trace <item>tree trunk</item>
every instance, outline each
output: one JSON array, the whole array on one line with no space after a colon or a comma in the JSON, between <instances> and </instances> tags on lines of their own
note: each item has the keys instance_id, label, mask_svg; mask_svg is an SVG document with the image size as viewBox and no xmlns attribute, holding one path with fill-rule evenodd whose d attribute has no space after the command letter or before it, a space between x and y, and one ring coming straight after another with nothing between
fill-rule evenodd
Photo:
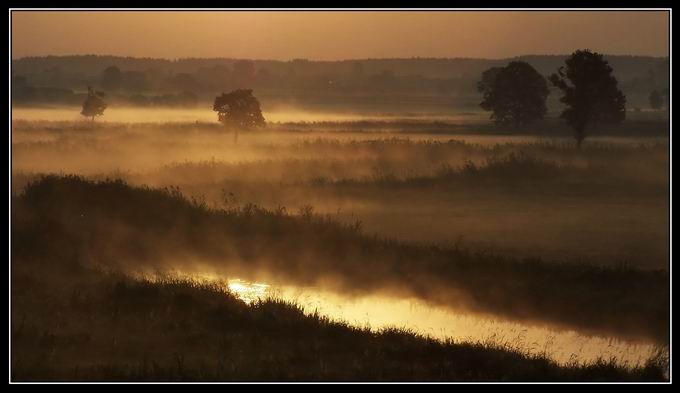
<instances>
[{"instance_id":1,"label":"tree trunk","mask_svg":"<svg viewBox=\"0 0 680 393\"><path fill-rule=\"evenodd\" d=\"M234 132L234 144L237 144L238 136L238 129L235 129Z\"/></svg>"}]
</instances>

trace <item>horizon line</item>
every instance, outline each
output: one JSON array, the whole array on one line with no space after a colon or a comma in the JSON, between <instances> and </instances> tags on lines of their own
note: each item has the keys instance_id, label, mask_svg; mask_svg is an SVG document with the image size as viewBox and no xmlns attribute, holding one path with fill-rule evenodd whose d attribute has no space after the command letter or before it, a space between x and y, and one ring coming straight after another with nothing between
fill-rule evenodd
<instances>
[{"instance_id":1,"label":"horizon line","mask_svg":"<svg viewBox=\"0 0 680 393\"><path fill-rule=\"evenodd\" d=\"M10 61L17 61L25 59L34 59L54 57L108 57L145 60L163 60L173 62L189 60L242 60L261 61L284 62L304 61L315 62L336 62L359 61L384 60L476 60L497 61L513 59L525 57L568 57L572 53L560 54L525 54L506 57L500 57L496 58L488 57L430 57L422 56L400 57L365 57L334 59L294 58L284 59L262 58L232 57L176 57L172 58L164 57L147 57L126 55L98 54L88 53L90 54L48 54L24 56L15 58L13 56ZM669 54L658 56L652 55L630 54L613 54L596 52L607 57L637 57L663 59L670 58Z\"/></svg>"}]
</instances>

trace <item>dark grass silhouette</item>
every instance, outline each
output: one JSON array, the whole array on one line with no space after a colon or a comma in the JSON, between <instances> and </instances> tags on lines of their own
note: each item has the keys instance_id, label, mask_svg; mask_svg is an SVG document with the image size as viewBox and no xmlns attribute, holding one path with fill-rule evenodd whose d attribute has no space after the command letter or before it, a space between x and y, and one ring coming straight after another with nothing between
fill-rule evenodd
<instances>
[{"instance_id":1,"label":"dark grass silhouette","mask_svg":"<svg viewBox=\"0 0 680 393\"><path fill-rule=\"evenodd\" d=\"M14 198L12 213L12 240L13 260L38 272L49 264L85 264L125 270L142 268L165 269L173 267L192 269L191 260L199 260L216 270L234 272L247 278L266 271L276 281L305 285L331 278L341 291L358 293L378 290L416 296L435 303L526 321L576 328L589 332L650 339L666 345L668 336L668 273L664 271L640 270L625 267L607 268L575 263L545 263L536 259L519 260L462 248L412 245L362 234L360 223L339 223L327 216L316 216L309 209L294 217L283 209L269 210L252 205L223 209L210 208L199 200L189 201L176 189L133 188L120 181L91 182L75 176L48 176L28 185L22 194Z\"/></svg>"},{"instance_id":2,"label":"dark grass silhouette","mask_svg":"<svg viewBox=\"0 0 680 393\"><path fill-rule=\"evenodd\" d=\"M615 359L601 359L590 364L558 366L540 354L531 355L503 345L491 343L442 343L399 329L387 329L375 332L332 321L318 315L305 316L297 305L274 300L263 301L247 305L224 291L219 285L182 280L137 281L121 275L92 270L53 259L39 272L16 257L13 269L12 302L12 381L270 381L302 380L473 381L661 381L666 364L661 354L639 366L628 368L615 364Z\"/></svg>"}]
</instances>

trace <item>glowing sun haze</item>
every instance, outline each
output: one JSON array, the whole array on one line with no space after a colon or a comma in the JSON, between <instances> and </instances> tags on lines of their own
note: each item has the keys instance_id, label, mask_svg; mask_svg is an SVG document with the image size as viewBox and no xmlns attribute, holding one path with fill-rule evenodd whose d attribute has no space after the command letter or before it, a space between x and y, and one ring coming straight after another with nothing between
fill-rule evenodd
<instances>
[{"instance_id":1,"label":"glowing sun haze","mask_svg":"<svg viewBox=\"0 0 680 393\"><path fill-rule=\"evenodd\" d=\"M609 54L668 56L669 32L668 11L560 11L540 12L513 11L479 12L470 11L384 12L238 12L215 11L195 12L73 12L13 11L12 16L12 57L89 54L169 58L200 57L219 57L287 60L295 58L334 60L357 58L451 57L501 58L527 54L566 54L580 48L587 48Z\"/></svg>"}]
</instances>

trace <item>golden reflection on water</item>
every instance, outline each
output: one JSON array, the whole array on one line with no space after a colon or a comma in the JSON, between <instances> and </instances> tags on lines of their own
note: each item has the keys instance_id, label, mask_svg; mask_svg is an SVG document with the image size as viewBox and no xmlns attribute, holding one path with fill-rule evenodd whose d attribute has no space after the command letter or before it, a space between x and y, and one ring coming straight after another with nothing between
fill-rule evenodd
<instances>
[{"instance_id":1,"label":"golden reflection on water","mask_svg":"<svg viewBox=\"0 0 680 393\"><path fill-rule=\"evenodd\" d=\"M238 279L227 280L227 287L230 292L246 303L249 304L255 301L266 298L268 293L269 285L260 283L251 283Z\"/></svg>"},{"instance_id":2,"label":"golden reflection on water","mask_svg":"<svg viewBox=\"0 0 680 393\"><path fill-rule=\"evenodd\" d=\"M399 298L377 295L350 297L313 287L272 286L264 283L250 282L238 279L226 280L227 290L247 303L273 298L293 302L301 306L306 314L317 312L334 320L343 321L353 325L378 330L388 327L397 327L437 339L458 342L475 342L494 343L529 354L545 354L561 364L572 362L585 363L594 361L601 357L606 360L614 358L621 364L635 365L642 364L654 353L656 346L650 343L633 343L611 337L588 336L572 330L557 330L546 327L529 325L458 312L445 307L436 307L416 299ZM191 275L196 279L215 281L216 275Z\"/></svg>"}]
</instances>

